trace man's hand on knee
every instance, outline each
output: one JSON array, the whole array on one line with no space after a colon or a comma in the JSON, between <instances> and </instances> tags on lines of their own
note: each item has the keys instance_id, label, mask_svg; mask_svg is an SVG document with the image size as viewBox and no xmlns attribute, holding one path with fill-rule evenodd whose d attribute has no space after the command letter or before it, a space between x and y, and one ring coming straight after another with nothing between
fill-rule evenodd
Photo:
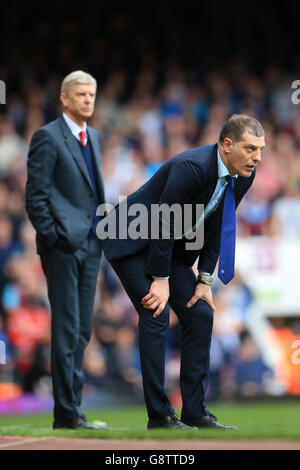
<instances>
[{"instance_id":1,"label":"man's hand on knee","mask_svg":"<svg viewBox=\"0 0 300 470\"><path fill-rule=\"evenodd\" d=\"M195 291L193 297L188 301L189 302L185 305L190 308L191 307L200 299L202 299L207 302L207 303L211 308L214 313L216 309L216 308L213 302L212 292L211 291L211 287L207 285L200 283L199 282L196 286Z\"/></svg>"},{"instance_id":2,"label":"man's hand on knee","mask_svg":"<svg viewBox=\"0 0 300 470\"><path fill-rule=\"evenodd\" d=\"M169 280L165 279L155 278L152 283L148 294L142 298L141 302L144 308L152 310L156 309L153 315L153 319L157 317L161 314L164 309L169 297Z\"/></svg>"}]
</instances>

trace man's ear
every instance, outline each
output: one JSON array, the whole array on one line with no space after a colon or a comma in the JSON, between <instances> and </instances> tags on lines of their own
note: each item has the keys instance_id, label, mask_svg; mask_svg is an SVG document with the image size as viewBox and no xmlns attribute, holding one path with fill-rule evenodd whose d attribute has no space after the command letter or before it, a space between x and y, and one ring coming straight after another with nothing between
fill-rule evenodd
<instances>
[{"instance_id":1,"label":"man's ear","mask_svg":"<svg viewBox=\"0 0 300 470\"><path fill-rule=\"evenodd\" d=\"M232 148L234 144L233 143L232 139L228 138L230 137L225 137L223 142L222 146L226 155L230 154Z\"/></svg>"},{"instance_id":2,"label":"man's ear","mask_svg":"<svg viewBox=\"0 0 300 470\"><path fill-rule=\"evenodd\" d=\"M62 92L60 95L60 100L63 105L63 106L67 105L67 96L65 92Z\"/></svg>"}]
</instances>

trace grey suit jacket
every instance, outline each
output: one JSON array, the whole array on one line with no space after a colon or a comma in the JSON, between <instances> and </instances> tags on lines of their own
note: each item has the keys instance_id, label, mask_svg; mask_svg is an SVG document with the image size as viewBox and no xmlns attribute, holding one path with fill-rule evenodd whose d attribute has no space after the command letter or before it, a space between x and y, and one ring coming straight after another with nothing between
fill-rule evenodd
<instances>
[{"instance_id":1,"label":"grey suit jacket","mask_svg":"<svg viewBox=\"0 0 300 470\"><path fill-rule=\"evenodd\" d=\"M38 254L58 244L61 248L71 252L79 248L88 235L91 225L94 207L93 189L85 162L78 143L61 115L59 118L40 128L32 137L28 157L28 177L26 187L26 208L29 218L37 232L37 248ZM95 161L97 185L100 203L104 202L104 191L100 165L101 160L100 135L95 129L87 126L87 131Z\"/></svg>"}]
</instances>

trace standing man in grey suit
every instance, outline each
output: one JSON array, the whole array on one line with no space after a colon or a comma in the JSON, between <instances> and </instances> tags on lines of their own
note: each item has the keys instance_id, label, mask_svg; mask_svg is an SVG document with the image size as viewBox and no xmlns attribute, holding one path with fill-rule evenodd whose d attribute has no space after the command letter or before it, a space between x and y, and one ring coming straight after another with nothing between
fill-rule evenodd
<instances>
[{"instance_id":1,"label":"standing man in grey suit","mask_svg":"<svg viewBox=\"0 0 300 470\"><path fill-rule=\"evenodd\" d=\"M100 164L101 153L99 133L85 123L93 115L97 85L96 80L90 75L81 71L75 71L66 76L62 83L60 99L62 103L64 112L59 118L39 129L32 137L28 158L28 178L26 188L26 207L29 218L36 230L37 251L40 256L43 269L47 279L49 301L51 306L52 320L51 365L54 400L54 429L61 428L75 429L79 428L98 429L87 421L81 410L83 379L82 363L84 351L90 339L92 324L92 317L97 278L102 249L95 231L97 223L96 209L104 200L104 192Z\"/></svg>"}]
</instances>

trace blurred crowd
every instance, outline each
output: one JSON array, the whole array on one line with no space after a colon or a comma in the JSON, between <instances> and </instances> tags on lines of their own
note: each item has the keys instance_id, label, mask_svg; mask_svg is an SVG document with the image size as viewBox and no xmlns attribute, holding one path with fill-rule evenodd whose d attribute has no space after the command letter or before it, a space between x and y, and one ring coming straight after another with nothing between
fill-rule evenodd
<instances>
[{"instance_id":1,"label":"blurred crowd","mask_svg":"<svg viewBox=\"0 0 300 470\"><path fill-rule=\"evenodd\" d=\"M147 33L138 37L139 59L127 70L118 54L118 43L112 48L105 75L96 71L98 61L110 50L103 37L92 37L83 60L76 56L76 43L71 40L79 26L75 20L65 22L56 39L57 49L56 64L51 73L43 74L48 66L43 55L52 32L45 22L37 23L32 33L37 48L24 58L15 42L11 40L7 65L0 68L0 78L7 82L7 104L0 109L0 340L6 343L7 365L0 365L0 400L24 393L51 393L50 368L50 314L45 280L35 246L35 232L27 218L24 207L27 151L31 138L36 129L60 115L59 91L60 83L65 74L76 69L83 69L98 77L98 90L94 115L88 123L99 131L102 137L102 166L107 202L115 204L120 196L131 193L153 175L161 164L176 154L192 147L216 142L223 122L233 113L247 113L259 119L266 131L266 144L253 186L239 207L237 225L239 237L266 236L281 238L300 238L300 108L291 102L291 82L300 77L284 72L276 63L267 65L259 73L240 59L219 65L213 61L207 71L184 63L172 54L162 57L148 44ZM137 337L137 315L110 265L102 258L95 304L93 335L84 357L85 396L106 393L117 397L126 395L136 400L142 396L141 378ZM246 281L237 273L235 279L225 290L216 279L213 287L217 310L215 315L208 394L210 399L239 396L266 395L272 376L247 328L246 318L253 295ZM176 315L171 311L170 327L167 352L166 381L173 403L180 404L178 377L180 365L180 332ZM126 18L118 17L111 23L112 35L126 31Z\"/></svg>"}]
</instances>

